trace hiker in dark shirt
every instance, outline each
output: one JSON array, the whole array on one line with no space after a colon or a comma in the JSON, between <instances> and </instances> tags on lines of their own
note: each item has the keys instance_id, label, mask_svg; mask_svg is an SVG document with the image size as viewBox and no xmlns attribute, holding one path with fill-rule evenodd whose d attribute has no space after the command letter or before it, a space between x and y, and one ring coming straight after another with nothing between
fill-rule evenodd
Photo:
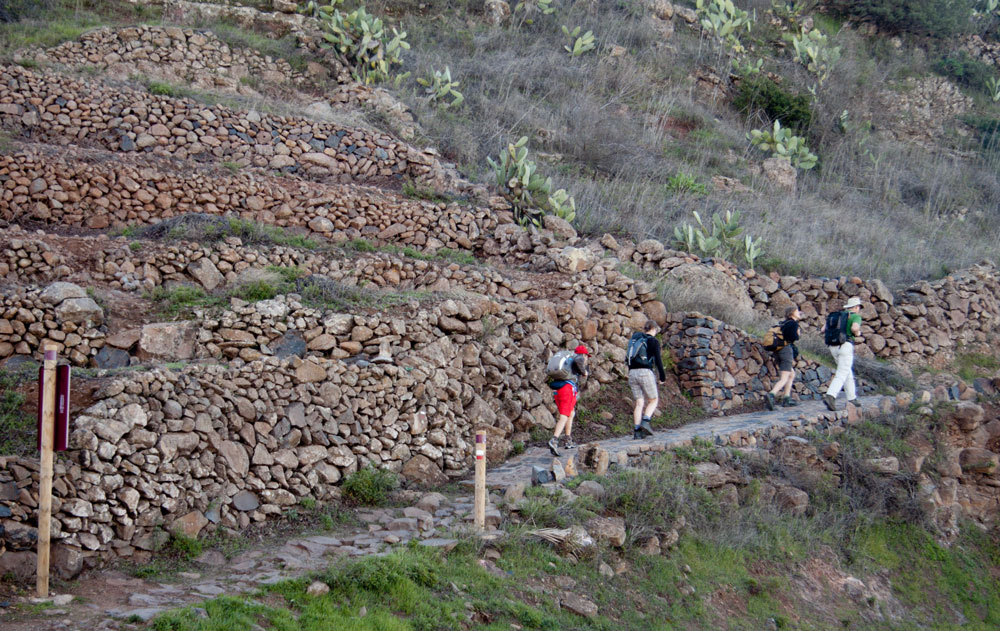
<instances>
[{"instance_id":1,"label":"hiker in dark shirt","mask_svg":"<svg viewBox=\"0 0 1000 631\"><path fill-rule=\"evenodd\" d=\"M772 389L766 396L767 409L774 410L776 406L776 397L783 391L781 405L785 407L792 407L799 404L791 398L791 391L794 380L794 361L798 353L794 343L800 339L799 325L798 321L801 317L801 313L797 305L790 305L785 310L785 321L780 324L780 332L784 345L773 353L779 372L779 378Z\"/></svg>"},{"instance_id":2,"label":"hiker in dark shirt","mask_svg":"<svg viewBox=\"0 0 1000 631\"><path fill-rule=\"evenodd\" d=\"M628 382L636 402L633 415L634 426L633 439L649 438L653 435L650 422L658 403L658 389L652 367L656 367L660 383L664 382L666 377L662 362L660 343L656 336L659 332L659 326L652 320L647 320L643 331L637 331L631 338L627 349L628 373Z\"/></svg>"}]
</instances>

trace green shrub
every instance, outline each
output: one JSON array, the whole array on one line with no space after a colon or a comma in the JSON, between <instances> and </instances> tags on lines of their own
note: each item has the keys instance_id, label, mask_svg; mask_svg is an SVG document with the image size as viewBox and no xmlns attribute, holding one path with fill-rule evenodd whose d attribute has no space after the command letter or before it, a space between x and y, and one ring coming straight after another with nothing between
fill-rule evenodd
<instances>
[{"instance_id":1,"label":"green shrub","mask_svg":"<svg viewBox=\"0 0 1000 631\"><path fill-rule=\"evenodd\" d=\"M674 460L670 455L656 460L649 469L630 469L621 471L607 477L604 482L606 492L602 499L605 507L623 517L630 537L633 541L640 540L651 534L669 530L678 518L684 516L691 528L717 520L721 514L720 507L710 492L687 481L687 465Z\"/></svg>"},{"instance_id":2,"label":"green shrub","mask_svg":"<svg viewBox=\"0 0 1000 631\"><path fill-rule=\"evenodd\" d=\"M373 556L360 559L351 563L345 567L334 567L327 571L321 579L334 589L340 589L350 592L357 589L373 592L383 598L401 584L411 581L419 586L433 587L438 584L442 567L440 557L430 548L410 547L385 556L377 557Z\"/></svg>"},{"instance_id":3,"label":"green shrub","mask_svg":"<svg viewBox=\"0 0 1000 631\"><path fill-rule=\"evenodd\" d=\"M280 293L281 287L264 279L259 279L244 283L237 288L233 293L234 296L248 302L255 302L272 299Z\"/></svg>"},{"instance_id":4,"label":"green shrub","mask_svg":"<svg viewBox=\"0 0 1000 631\"><path fill-rule=\"evenodd\" d=\"M21 408L25 400L25 396L16 389L26 376L0 370L0 455L27 455L33 453L36 448L36 425L34 417L23 412Z\"/></svg>"},{"instance_id":5,"label":"green shrub","mask_svg":"<svg viewBox=\"0 0 1000 631\"><path fill-rule=\"evenodd\" d=\"M846 15L873 21L880 28L891 32L912 34L937 38L946 38L966 32L971 28L972 11L976 0L835 0L829 5L832 9Z\"/></svg>"},{"instance_id":6,"label":"green shrub","mask_svg":"<svg viewBox=\"0 0 1000 631\"><path fill-rule=\"evenodd\" d=\"M194 559L202 553L203 547L202 542L195 538L190 537L179 531L174 531L170 536L169 548L184 559L189 561Z\"/></svg>"},{"instance_id":7,"label":"green shrub","mask_svg":"<svg viewBox=\"0 0 1000 631\"><path fill-rule=\"evenodd\" d=\"M342 247L358 252L367 253L376 251L375 246L370 242L361 238L356 238L342 243Z\"/></svg>"},{"instance_id":8,"label":"green shrub","mask_svg":"<svg viewBox=\"0 0 1000 631\"><path fill-rule=\"evenodd\" d=\"M703 195L707 194L707 189L704 183L698 181L697 177L683 172L679 172L667 179L665 187L669 193L678 194L684 194Z\"/></svg>"},{"instance_id":9,"label":"green shrub","mask_svg":"<svg viewBox=\"0 0 1000 631\"><path fill-rule=\"evenodd\" d=\"M390 492L398 486L398 479L395 473L384 469L377 469L369 465L346 477L342 485L343 498L362 505L377 506L385 503Z\"/></svg>"},{"instance_id":10,"label":"green shrub","mask_svg":"<svg viewBox=\"0 0 1000 631\"><path fill-rule=\"evenodd\" d=\"M779 120L787 127L799 133L808 132L812 122L811 98L807 95L791 92L764 75L741 79L733 103L737 110L749 117L759 113L766 115L769 121Z\"/></svg>"},{"instance_id":11,"label":"green shrub","mask_svg":"<svg viewBox=\"0 0 1000 631\"><path fill-rule=\"evenodd\" d=\"M156 81L150 81L147 86L148 89L151 94L155 95L172 97L177 95L177 89L168 83Z\"/></svg>"},{"instance_id":12,"label":"green shrub","mask_svg":"<svg viewBox=\"0 0 1000 631\"><path fill-rule=\"evenodd\" d=\"M986 94L990 94L989 81L994 78L995 68L979 60L972 58L966 51L960 51L956 53L951 53L934 62L932 66L933 71L951 80L960 86Z\"/></svg>"}]
</instances>

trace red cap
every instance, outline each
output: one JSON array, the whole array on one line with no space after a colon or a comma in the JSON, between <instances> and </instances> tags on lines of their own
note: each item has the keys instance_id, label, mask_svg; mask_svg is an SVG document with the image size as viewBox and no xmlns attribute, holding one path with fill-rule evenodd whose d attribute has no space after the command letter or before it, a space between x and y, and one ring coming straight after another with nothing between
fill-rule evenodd
<instances>
[{"instance_id":1,"label":"red cap","mask_svg":"<svg viewBox=\"0 0 1000 631\"><path fill-rule=\"evenodd\" d=\"M583 345L579 345L575 348L574 352L577 354L580 354L589 356L589 352L587 348Z\"/></svg>"}]
</instances>

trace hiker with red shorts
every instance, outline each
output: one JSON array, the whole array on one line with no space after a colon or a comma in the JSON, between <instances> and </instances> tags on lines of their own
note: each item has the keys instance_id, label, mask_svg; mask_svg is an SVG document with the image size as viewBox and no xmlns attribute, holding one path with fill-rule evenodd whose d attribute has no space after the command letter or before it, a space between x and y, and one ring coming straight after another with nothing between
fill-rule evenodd
<instances>
[{"instance_id":1,"label":"hiker with red shorts","mask_svg":"<svg viewBox=\"0 0 1000 631\"><path fill-rule=\"evenodd\" d=\"M564 440L561 446L566 449L572 449L576 447L571 438L572 426L579 389L577 380L588 375L586 360L589 355L588 349L582 345L578 345L573 352L561 351L555 354L549 361L547 368L549 386L554 392L554 400L557 408L558 418L553 437L546 443L550 451L556 458L560 455L558 450L560 437L565 430Z\"/></svg>"}]
</instances>

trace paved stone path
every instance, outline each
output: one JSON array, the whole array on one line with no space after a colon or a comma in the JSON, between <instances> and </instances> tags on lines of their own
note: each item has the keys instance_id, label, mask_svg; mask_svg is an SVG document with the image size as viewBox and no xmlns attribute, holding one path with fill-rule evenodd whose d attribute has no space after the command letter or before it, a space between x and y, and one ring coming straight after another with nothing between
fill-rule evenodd
<instances>
[{"instance_id":1,"label":"paved stone path","mask_svg":"<svg viewBox=\"0 0 1000 631\"><path fill-rule=\"evenodd\" d=\"M308 535L249 549L228 560L216 550L206 551L189 570L166 580L143 580L114 570L92 572L73 585L70 593L78 599L46 610L41 617L20 621L6 620L0 614L0 626L6 631L111 631L131 627L127 620L146 620L167 609L193 604L219 595L241 593L327 567L332 559L386 553L392 546L416 539L420 544L448 549L470 531L473 499L470 495L449 498L437 493L411 494L412 507L362 511L359 516L363 525L322 534ZM776 429L785 432L811 427L823 428L848 421L848 410L828 411L821 402L809 401L795 408L712 418L656 433L652 438L636 441L627 436L592 443L608 451L612 463L645 453L689 445L696 436L723 444L748 444ZM532 465L550 469L554 459L545 447L533 447L488 472L488 487L499 489L530 480ZM859 415L878 407L881 396L859 398ZM490 504L487 513L487 526L494 529L500 522L500 512ZM562 463L582 452L582 447L572 452L562 451ZM486 534L496 536L497 530Z\"/></svg>"},{"instance_id":2,"label":"paved stone path","mask_svg":"<svg viewBox=\"0 0 1000 631\"><path fill-rule=\"evenodd\" d=\"M395 545L415 540L421 545L449 549L472 530L473 497L469 495L449 498L437 493L411 493L412 507L363 510L358 515L362 524L322 534L303 535L250 548L229 559L217 550L207 550L185 571L160 579L135 578L117 570L104 570L87 573L56 600L56 605L27 620L5 619L4 611L0 609L0 628L4 631L114 631L134 628L128 621L148 620L164 610L195 604L218 595L251 592L260 587L327 568L334 559L385 554ZM488 504L487 528L499 526L500 512ZM488 530L485 536L499 536L496 530Z\"/></svg>"},{"instance_id":3,"label":"paved stone path","mask_svg":"<svg viewBox=\"0 0 1000 631\"><path fill-rule=\"evenodd\" d=\"M738 446L743 439L759 434L765 434L775 428L786 431L814 425L822 426L841 423L847 419L848 413L841 399L838 412L830 412L821 401L803 401L798 407L706 419L674 429L657 431L651 439L633 440L631 435L590 443L609 451L611 463L617 462L621 452L633 457L647 451L658 451L690 445L695 437ZM529 482L533 465L551 470L554 458L546 447L529 447L525 452L508 460L502 465L487 471L487 487L501 489L520 482ZM858 397L861 414L878 407L881 396ZM573 451L561 450L560 459L563 463L585 450L582 445ZM577 471L582 470L579 461L575 460Z\"/></svg>"}]
</instances>

